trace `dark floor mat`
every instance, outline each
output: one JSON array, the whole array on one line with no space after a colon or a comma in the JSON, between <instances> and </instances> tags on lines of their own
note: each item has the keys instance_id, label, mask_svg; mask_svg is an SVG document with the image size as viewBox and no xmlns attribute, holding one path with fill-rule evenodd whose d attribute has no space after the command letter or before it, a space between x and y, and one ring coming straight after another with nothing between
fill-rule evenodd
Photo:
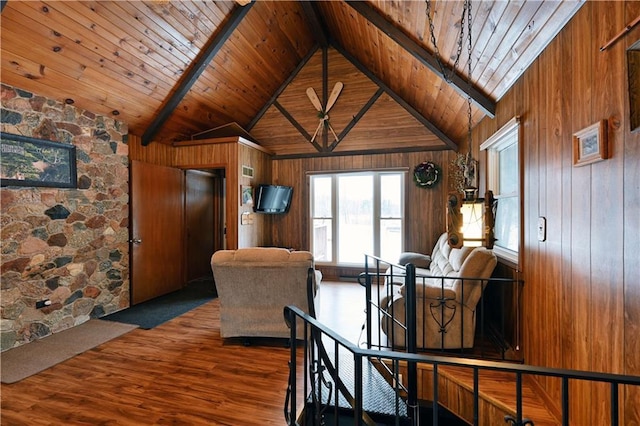
<instances>
[{"instance_id":1,"label":"dark floor mat","mask_svg":"<svg viewBox=\"0 0 640 426\"><path fill-rule=\"evenodd\" d=\"M185 313L217 297L217 292L212 277L190 281L183 289L170 293L101 318L100 319L138 325L142 329L150 329Z\"/></svg>"}]
</instances>

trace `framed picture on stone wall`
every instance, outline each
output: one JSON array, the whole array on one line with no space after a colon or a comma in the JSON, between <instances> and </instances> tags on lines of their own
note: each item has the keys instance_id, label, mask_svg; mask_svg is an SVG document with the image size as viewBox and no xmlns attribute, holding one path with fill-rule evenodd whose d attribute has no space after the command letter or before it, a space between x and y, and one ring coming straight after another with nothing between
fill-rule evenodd
<instances>
[{"instance_id":1,"label":"framed picture on stone wall","mask_svg":"<svg viewBox=\"0 0 640 426\"><path fill-rule=\"evenodd\" d=\"M20 135L9 134L2 132L0 136L0 181L2 186L52 187L67 188L77 188L76 147L70 144L49 141Z\"/></svg>"}]
</instances>

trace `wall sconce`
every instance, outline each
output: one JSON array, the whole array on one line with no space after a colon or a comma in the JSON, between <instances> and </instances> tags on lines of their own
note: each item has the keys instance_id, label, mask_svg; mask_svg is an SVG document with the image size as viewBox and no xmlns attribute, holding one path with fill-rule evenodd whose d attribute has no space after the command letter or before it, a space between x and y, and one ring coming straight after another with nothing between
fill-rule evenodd
<instances>
[{"instance_id":1,"label":"wall sconce","mask_svg":"<svg viewBox=\"0 0 640 426\"><path fill-rule=\"evenodd\" d=\"M448 213L447 228L449 245L453 248L459 248L463 246L475 247L482 246L491 249L495 241L494 234L495 211L496 203L492 191L487 191L485 198L481 198L463 201L458 193L450 193L448 198L447 209Z\"/></svg>"}]
</instances>

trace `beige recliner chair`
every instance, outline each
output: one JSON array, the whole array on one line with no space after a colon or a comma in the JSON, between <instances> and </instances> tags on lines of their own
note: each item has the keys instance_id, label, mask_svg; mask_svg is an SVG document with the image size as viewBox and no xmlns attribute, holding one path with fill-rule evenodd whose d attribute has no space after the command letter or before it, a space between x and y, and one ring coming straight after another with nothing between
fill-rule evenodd
<instances>
[{"instance_id":1,"label":"beige recliner chair","mask_svg":"<svg viewBox=\"0 0 640 426\"><path fill-rule=\"evenodd\" d=\"M430 256L417 256L413 253L403 261L416 264L416 303L417 345L418 349L448 349L471 348L474 344L476 317L476 307L484 289L497 263L497 258L493 252L483 247L463 247L459 249L451 248L447 240L447 233L443 233L437 242ZM382 329L393 347L405 347L405 330L400 324L405 325L406 308L405 303L406 290L404 274L398 274L387 278L387 292L378 305L393 318L383 317L381 321Z\"/></svg>"},{"instance_id":2,"label":"beige recliner chair","mask_svg":"<svg viewBox=\"0 0 640 426\"><path fill-rule=\"evenodd\" d=\"M211 265L220 303L220 317L221 337L261 337L290 338L290 330L285 323L283 312L285 306L294 305L308 313L312 313L308 301L307 277L310 267L313 271L312 289L315 312L319 312L319 290L322 274L315 269L313 255L307 251L290 251L284 248L266 247L256 247L233 250L221 250L214 253L211 259ZM297 331L300 339L303 331L301 326Z\"/></svg>"}]
</instances>

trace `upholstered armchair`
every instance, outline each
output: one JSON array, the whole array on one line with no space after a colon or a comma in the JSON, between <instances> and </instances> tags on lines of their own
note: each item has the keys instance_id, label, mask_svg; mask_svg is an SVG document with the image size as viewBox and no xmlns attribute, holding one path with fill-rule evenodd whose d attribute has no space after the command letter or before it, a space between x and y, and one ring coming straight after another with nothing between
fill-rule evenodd
<instances>
[{"instance_id":1,"label":"upholstered armchair","mask_svg":"<svg viewBox=\"0 0 640 426\"><path fill-rule=\"evenodd\" d=\"M485 287L497 263L497 258L493 252L483 247L450 248L445 232L438 240L430 256L409 253L400 260L404 263L413 263L416 268L416 303L417 345L418 349L453 349L473 347L476 321L476 308ZM386 291L379 304L380 308L387 314L382 317L381 326L388 339L388 343L394 347L405 347L406 303L407 282L404 273L396 273L386 277Z\"/></svg>"},{"instance_id":2,"label":"upholstered armchair","mask_svg":"<svg viewBox=\"0 0 640 426\"><path fill-rule=\"evenodd\" d=\"M318 313L319 305L319 287L322 277L320 271L315 270L313 255L307 251L290 251L284 248L266 247L257 247L234 250L221 250L214 253L211 259L212 270L220 302L220 319L221 337L261 337L290 338L290 331L284 320L283 310L286 305L294 305L308 313L313 313L308 301L307 277L310 269L314 270L312 288L308 290L313 294L313 309Z\"/></svg>"}]
</instances>

